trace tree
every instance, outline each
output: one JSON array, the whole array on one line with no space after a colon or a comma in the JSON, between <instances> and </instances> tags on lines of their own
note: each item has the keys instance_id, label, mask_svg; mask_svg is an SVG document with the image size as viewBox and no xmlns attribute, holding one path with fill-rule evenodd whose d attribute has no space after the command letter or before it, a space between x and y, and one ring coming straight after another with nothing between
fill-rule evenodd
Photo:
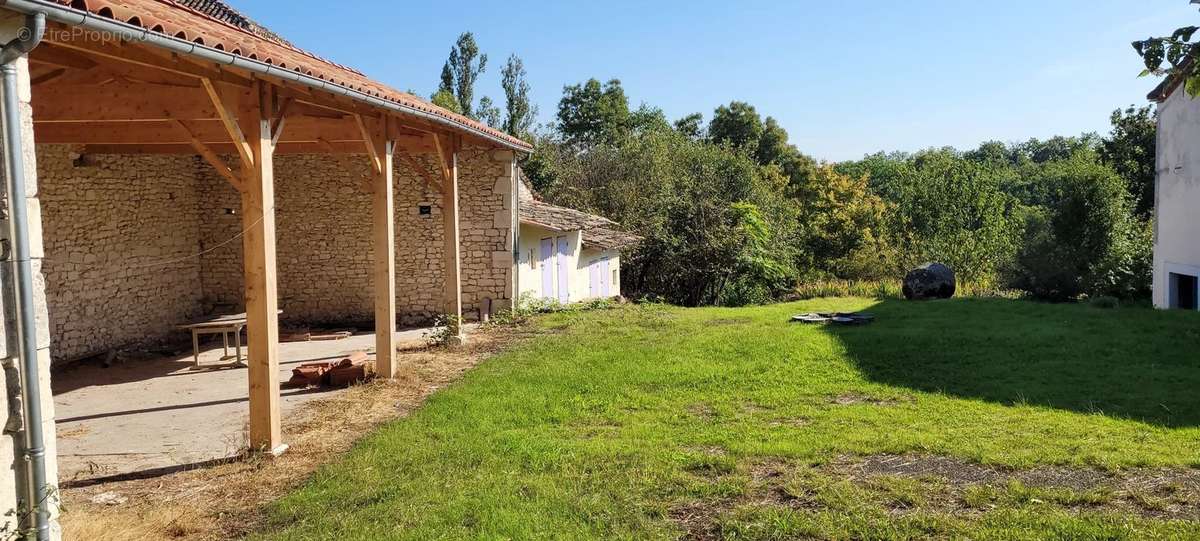
<instances>
[{"instance_id":1,"label":"tree","mask_svg":"<svg viewBox=\"0 0 1200 541\"><path fill-rule=\"evenodd\" d=\"M443 67L441 75L441 83L437 93L445 91L454 95L464 115L474 119L478 118L475 113L474 104L474 87L479 75L485 71L487 63L487 55L481 53L472 33L467 32L460 35L456 43L451 49L448 59Z\"/></svg>"},{"instance_id":2,"label":"tree","mask_svg":"<svg viewBox=\"0 0 1200 541\"><path fill-rule=\"evenodd\" d=\"M431 100L433 104L458 114L463 114L462 108L452 91L441 89L431 96Z\"/></svg>"},{"instance_id":3,"label":"tree","mask_svg":"<svg viewBox=\"0 0 1200 541\"><path fill-rule=\"evenodd\" d=\"M760 135L755 154L758 161L761 165L780 164L796 149L789 144L787 131L783 129L773 117L767 117L765 121Z\"/></svg>"},{"instance_id":4,"label":"tree","mask_svg":"<svg viewBox=\"0 0 1200 541\"><path fill-rule=\"evenodd\" d=\"M739 304L771 300L792 285L794 257L790 240L796 221L780 188L787 180L765 172L746 154L686 137L672 129L652 129L633 133L612 144L595 145L582 152L539 151L539 173L552 170L554 180L542 194L548 201L605 215L646 239L623 257L623 287L631 297L651 296L682 305Z\"/></svg>"},{"instance_id":5,"label":"tree","mask_svg":"<svg viewBox=\"0 0 1200 541\"><path fill-rule=\"evenodd\" d=\"M1133 217L1124 181L1109 168L1086 155L1080 155L1071 159L1047 164L1042 169L1040 183L1046 187L1048 203L1030 213L1025 230L1027 239L1017 255L1013 285L1041 298L1060 301L1073 299L1082 294L1133 297L1148 293L1151 268L1152 239L1145 224Z\"/></svg>"},{"instance_id":6,"label":"tree","mask_svg":"<svg viewBox=\"0 0 1200 541\"><path fill-rule=\"evenodd\" d=\"M504 91L506 100L505 115L502 128L505 132L517 137L526 138L530 136L535 118L537 114L537 108L530 102L530 86L526 78L526 71L520 58L513 54L508 59L502 71L502 79L501 84Z\"/></svg>"},{"instance_id":7,"label":"tree","mask_svg":"<svg viewBox=\"0 0 1200 541\"><path fill-rule=\"evenodd\" d=\"M705 135L703 125L703 115L700 113L692 113L681 118L675 121L673 125L674 129L681 134L693 140L697 140L702 139Z\"/></svg>"},{"instance_id":8,"label":"tree","mask_svg":"<svg viewBox=\"0 0 1200 541\"><path fill-rule=\"evenodd\" d=\"M565 86L558 110L558 129L568 143L578 146L590 146L602 143L615 143L626 136L630 128L630 112L627 98L619 80L613 79L602 85L597 79L590 79L585 83Z\"/></svg>"},{"instance_id":9,"label":"tree","mask_svg":"<svg viewBox=\"0 0 1200 541\"><path fill-rule=\"evenodd\" d=\"M500 127L501 112L488 96L484 96L480 99L476 115L477 119L491 127Z\"/></svg>"},{"instance_id":10,"label":"tree","mask_svg":"<svg viewBox=\"0 0 1200 541\"><path fill-rule=\"evenodd\" d=\"M902 263L906 265L932 260L948 263L963 280L985 282L995 280L1011 261L1020 240L1020 228L1013 211L1016 203L1013 198L1001 190L1002 173L994 168L964 159L951 149L921 151L910 159L910 167L898 168L899 176L890 182L888 196L897 206L896 221L890 230L905 233L905 250L910 260Z\"/></svg>"},{"instance_id":11,"label":"tree","mask_svg":"<svg viewBox=\"0 0 1200 541\"><path fill-rule=\"evenodd\" d=\"M1100 143L1100 156L1103 162L1111 167L1125 180L1128 192L1132 198L1135 214L1142 218L1148 218L1154 209L1154 189L1156 169L1156 114L1150 106L1140 107L1131 106L1123 110L1117 109L1111 114L1112 131Z\"/></svg>"},{"instance_id":12,"label":"tree","mask_svg":"<svg viewBox=\"0 0 1200 541\"><path fill-rule=\"evenodd\" d=\"M866 175L853 177L839 173L831 165L815 167L812 175L804 182L795 186L795 199L799 207L799 225L804 246L801 254L807 258L805 265L844 279L880 279L890 277L900 272L888 242L887 223L892 208L870 189Z\"/></svg>"},{"instance_id":13,"label":"tree","mask_svg":"<svg viewBox=\"0 0 1200 541\"><path fill-rule=\"evenodd\" d=\"M727 106L723 105L717 108L709 125L708 133L711 140L718 144L728 144L734 148L746 150L751 153L757 152L760 140L763 134L763 126L761 118L753 106L745 102L733 101Z\"/></svg>"}]
</instances>

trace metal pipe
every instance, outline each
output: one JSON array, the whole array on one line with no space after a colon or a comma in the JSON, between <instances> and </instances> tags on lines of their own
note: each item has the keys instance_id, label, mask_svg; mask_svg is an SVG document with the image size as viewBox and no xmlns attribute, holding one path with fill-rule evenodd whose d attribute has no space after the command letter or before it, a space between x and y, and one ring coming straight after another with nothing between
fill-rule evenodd
<instances>
[{"instance_id":1,"label":"metal pipe","mask_svg":"<svg viewBox=\"0 0 1200 541\"><path fill-rule=\"evenodd\" d=\"M315 77L203 45L151 31L135 25L103 17L45 0L0 0L0 6L26 14L43 13L49 20L118 36L124 41L139 42L218 64L231 66L260 74L295 82L310 88L349 97L376 107L422 118L449 128L470 130L481 137L506 148L529 153L530 148L516 144L488 133L479 131L459 122L416 108L387 100Z\"/></svg>"},{"instance_id":2,"label":"metal pipe","mask_svg":"<svg viewBox=\"0 0 1200 541\"><path fill-rule=\"evenodd\" d=\"M12 244L12 263L14 267L19 336L18 347L21 364L21 374L25 420L24 426L25 442L23 457L29 469L31 499L27 504L35 519L34 537L40 541L50 539L49 511L48 506L51 490L47 483L43 426L32 264L30 246L21 112L18 85L17 61L40 43L45 27L45 15L41 13L28 13L24 24L17 36L0 50L2 85L3 130L6 156L6 191Z\"/></svg>"}]
</instances>

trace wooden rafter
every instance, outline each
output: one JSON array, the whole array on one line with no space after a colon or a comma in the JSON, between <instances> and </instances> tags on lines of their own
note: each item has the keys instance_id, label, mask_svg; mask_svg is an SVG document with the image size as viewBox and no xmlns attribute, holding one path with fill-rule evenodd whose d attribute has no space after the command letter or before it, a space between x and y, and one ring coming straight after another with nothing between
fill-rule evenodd
<instances>
[{"instance_id":1,"label":"wooden rafter","mask_svg":"<svg viewBox=\"0 0 1200 541\"><path fill-rule=\"evenodd\" d=\"M361 132L365 145L373 170L377 175L383 172L382 156L380 154L375 141L379 137L373 137L371 131L368 127L365 120L361 114L354 114L353 117Z\"/></svg>"},{"instance_id":2,"label":"wooden rafter","mask_svg":"<svg viewBox=\"0 0 1200 541\"><path fill-rule=\"evenodd\" d=\"M433 133L431 135L444 181L442 185L444 188L448 188L453 176L454 164L454 143L451 137L438 133Z\"/></svg>"},{"instance_id":3,"label":"wooden rafter","mask_svg":"<svg viewBox=\"0 0 1200 541\"><path fill-rule=\"evenodd\" d=\"M75 37L72 32L58 32L53 34L57 39L48 41L51 46L88 56L93 60L102 59L152 68L194 78L205 78L249 88L252 82L249 78L221 69L214 64L210 67L190 60L175 53L153 48L90 39L86 36Z\"/></svg>"},{"instance_id":4,"label":"wooden rafter","mask_svg":"<svg viewBox=\"0 0 1200 541\"><path fill-rule=\"evenodd\" d=\"M294 102L293 98L284 98L276 114L275 118L271 123L271 136L273 145L278 145L280 138L284 131L289 117L290 110Z\"/></svg>"},{"instance_id":5,"label":"wooden rafter","mask_svg":"<svg viewBox=\"0 0 1200 541\"><path fill-rule=\"evenodd\" d=\"M228 106L211 79L202 78L201 82L236 148L245 171L251 169L255 166L253 151L241 129L236 116Z\"/></svg>"},{"instance_id":6,"label":"wooden rafter","mask_svg":"<svg viewBox=\"0 0 1200 541\"><path fill-rule=\"evenodd\" d=\"M36 54L30 53L29 62L36 64L47 64L62 67L83 70L88 70L97 66L97 62L83 55L73 51L56 46L51 43L47 43L35 49Z\"/></svg>"},{"instance_id":7,"label":"wooden rafter","mask_svg":"<svg viewBox=\"0 0 1200 541\"><path fill-rule=\"evenodd\" d=\"M31 86L37 86L52 81L61 77L68 71L64 68L57 68L37 76L30 79Z\"/></svg>"},{"instance_id":8,"label":"wooden rafter","mask_svg":"<svg viewBox=\"0 0 1200 541\"><path fill-rule=\"evenodd\" d=\"M191 145L201 157L205 159L209 164L239 192L243 190L244 184L238 173L234 171L214 152L205 144L195 137L185 124L181 121L175 119L174 124L178 129L191 139Z\"/></svg>"}]
</instances>

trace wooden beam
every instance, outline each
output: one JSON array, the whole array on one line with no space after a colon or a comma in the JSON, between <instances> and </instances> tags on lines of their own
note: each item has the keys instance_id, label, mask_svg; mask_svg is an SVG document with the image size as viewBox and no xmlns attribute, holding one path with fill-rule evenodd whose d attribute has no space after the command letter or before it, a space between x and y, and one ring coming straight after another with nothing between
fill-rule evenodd
<instances>
[{"instance_id":1,"label":"wooden beam","mask_svg":"<svg viewBox=\"0 0 1200 541\"><path fill-rule=\"evenodd\" d=\"M443 184L435 180L426 167L419 162L408 152L403 152L401 155L402 159L408 167L411 170L421 178L422 178L425 184L428 189L433 189L440 193L444 191Z\"/></svg>"},{"instance_id":2,"label":"wooden beam","mask_svg":"<svg viewBox=\"0 0 1200 541\"><path fill-rule=\"evenodd\" d=\"M322 137L317 137L317 145L323 149L330 153L335 153L336 149L334 145L329 141Z\"/></svg>"},{"instance_id":3,"label":"wooden beam","mask_svg":"<svg viewBox=\"0 0 1200 541\"><path fill-rule=\"evenodd\" d=\"M242 131L235 114L236 108L230 108L213 82L209 79L203 78L201 82L237 150L243 166L243 170L249 170L255 167L254 152ZM266 130L260 130L267 139L266 143L270 145L272 137L269 124ZM261 118L270 110L264 111L260 103L258 111ZM257 83L261 93L262 83Z\"/></svg>"},{"instance_id":4,"label":"wooden beam","mask_svg":"<svg viewBox=\"0 0 1200 541\"><path fill-rule=\"evenodd\" d=\"M98 63L105 62L139 66L194 78L203 78L248 88L252 85L252 79L210 63L193 62L178 54L150 46L92 39L87 33L72 32L71 27L55 23L48 26L50 30L59 29L60 31L46 32L49 37L45 42L51 48L68 50Z\"/></svg>"},{"instance_id":5,"label":"wooden beam","mask_svg":"<svg viewBox=\"0 0 1200 541\"><path fill-rule=\"evenodd\" d=\"M457 147L438 144L439 152L445 152L449 159L449 163L444 172L442 208L443 218L444 253L445 261L444 290L447 316L461 323L462 313L461 288L461 263L460 214L459 207ZM463 339L461 326L456 341L461 343Z\"/></svg>"},{"instance_id":6,"label":"wooden beam","mask_svg":"<svg viewBox=\"0 0 1200 541\"><path fill-rule=\"evenodd\" d=\"M199 84L192 91L175 86L113 82L108 84L90 85L73 85L51 84L38 89L32 103L35 122L126 121L217 119L218 113L211 101L200 90Z\"/></svg>"},{"instance_id":7,"label":"wooden beam","mask_svg":"<svg viewBox=\"0 0 1200 541\"><path fill-rule=\"evenodd\" d=\"M451 137L442 135L437 133L433 133L428 136L432 139L433 147L438 158L439 166L442 171L443 179L448 179L443 183L444 187L448 188L449 179L452 175L453 149L452 147L453 141Z\"/></svg>"},{"instance_id":8,"label":"wooden beam","mask_svg":"<svg viewBox=\"0 0 1200 541\"><path fill-rule=\"evenodd\" d=\"M29 53L29 61L34 64L39 63L80 70L89 70L97 66L97 62L79 53L56 46L51 43L44 43Z\"/></svg>"},{"instance_id":9,"label":"wooden beam","mask_svg":"<svg viewBox=\"0 0 1200 541\"><path fill-rule=\"evenodd\" d=\"M214 152L206 145L194 136L192 133L182 121L175 120L174 123L178 129L191 139L191 145L201 157L205 159L217 172L221 176L227 180L234 188L240 192L244 191L244 184L238 174L234 171Z\"/></svg>"},{"instance_id":10,"label":"wooden beam","mask_svg":"<svg viewBox=\"0 0 1200 541\"><path fill-rule=\"evenodd\" d=\"M195 149L189 143L171 143L169 144L83 144L84 154L141 155L196 155ZM297 143L281 142L275 150L275 155L320 154L356 155L361 156L363 143L359 141L349 142L327 142L325 144L315 143ZM236 155L236 150L231 143L205 143L217 155Z\"/></svg>"},{"instance_id":11,"label":"wooden beam","mask_svg":"<svg viewBox=\"0 0 1200 541\"><path fill-rule=\"evenodd\" d=\"M281 136L287 123L289 114L291 107L294 102L293 98L285 98L279 109L273 122L271 130L272 136L272 145L278 145Z\"/></svg>"},{"instance_id":12,"label":"wooden beam","mask_svg":"<svg viewBox=\"0 0 1200 541\"><path fill-rule=\"evenodd\" d=\"M38 144L187 144L191 142L175 126L176 121L185 121L195 137L206 144L226 144L232 146L229 134L219 119L172 119L167 120L121 121L33 122ZM354 150L361 154L366 152L358 128L348 121L306 118L289 115L285 132L273 134L280 137L277 143L315 143L319 137L334 143L356 143Z\"/></svg>"},{"instance_id":13,"label":"wooden beam","mask_svg":"<svg viewBox=\"0 0 1200 541\"><path fill-rule=\"evenodd\" d=\"M282 443L279 386L278 307L276 266L276 242L273 173L273 148L271 144L269 109L269 86L257 85L258 103L247 113L242 122L251 142L253 168L247 170L242 198L244 282L248 341L250 420L249 440L252 450L277 454L287 447Z\"/></svg>"},{"instance_id":14,"label":"wooden beam","mask_svg":"<svg viewBox=\"0 0 1200 541\"><path fill-rule=\"evenodd\" d=\"M383 172L382 158L374 141L380 137L372 134L372 130L369 129L362 115L354 114L353 117L362 134L366 149L374 172L377 176Z\"/></svg>"},{"instance_id":15,"label":"wooden beam","mask_svg":"<svg viewBox=\"0 0 1200 541\"><path fill-rule=\"evenodd\" d=\"M57 68L35 77L31 78L30 83L31 86L36 86L50 82L63 76L68 71L64 68Z\"/></svg>"},{"instance_id":16,"label":"wooden beam","mask_svg":"<svg viewBox=\"0 0 1200 541\"><path fill-rule=\"evenodd\" d=\"M376 371L381 377L392 378L397 375L396 342L396 315L394 179L393 159L395 147L394 142L388 139L387 122L386 118L370 142L374 155L379 156L381 168L375 173L372 195L374 274L373 272L376 344Z\"/></svg>"}]
</instances>

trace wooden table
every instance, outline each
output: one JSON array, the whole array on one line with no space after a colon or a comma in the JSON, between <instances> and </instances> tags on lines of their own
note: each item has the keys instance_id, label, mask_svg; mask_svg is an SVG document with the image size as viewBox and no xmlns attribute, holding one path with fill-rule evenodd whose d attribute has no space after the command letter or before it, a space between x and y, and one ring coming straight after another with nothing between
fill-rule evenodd
<instances>
[{"instance_id":1,"label":"wooden table","mask_svg":"<svg viewBox=\"0 0 1200 541\"><path fill-rule=\"evenodd\" d=\"M193 370L206 368L231 367L245 367L247 363L242 359L241 334L247 323L247 313L234 314L210 316L179 326L180 329L189 330L192 334L194 358ZM199 342L199 337L205 334L222 334L224 353L220 360L222 362L233 359L234 362L205 367L201 366L199 358L200 349ZM235 352L234 356L229 354L229 334L233 334Z\"/></svg>"}]
</instances>

